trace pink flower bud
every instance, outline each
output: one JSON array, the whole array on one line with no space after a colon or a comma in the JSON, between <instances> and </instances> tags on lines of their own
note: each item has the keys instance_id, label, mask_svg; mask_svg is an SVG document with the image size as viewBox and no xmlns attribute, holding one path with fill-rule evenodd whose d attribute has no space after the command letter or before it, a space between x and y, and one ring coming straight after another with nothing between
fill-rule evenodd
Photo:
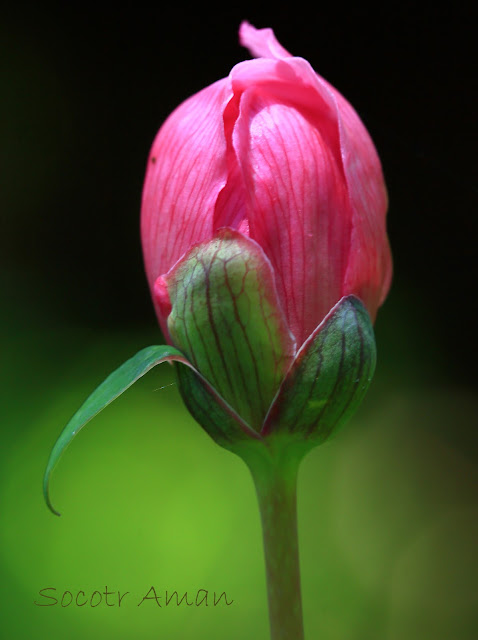
<instances>
[{"instance_id":1,"label":"pink flower bud","mask_svg":"<svg viewBox=\"0 0 478 640\"><path fill-rule=\"evenodd\" d=\"M143 192L141 230L146 272L162 330L167 338L168 292L162 278L193 245L214 238L220 228L229 227L254 240L263 249L273 268L278 297L298 348L342 297L353 294L361 299L373 319L388 291L391 277L391 257L385 227L387 196L379 158L365 127L350 104L303 59L291 56L277 41L271 29L257 30L245 21L240 28L240 41L258 58L241 62L225 77L186 100L170 115L157 134L149 158Z\"/></svg>"}]
</instances>

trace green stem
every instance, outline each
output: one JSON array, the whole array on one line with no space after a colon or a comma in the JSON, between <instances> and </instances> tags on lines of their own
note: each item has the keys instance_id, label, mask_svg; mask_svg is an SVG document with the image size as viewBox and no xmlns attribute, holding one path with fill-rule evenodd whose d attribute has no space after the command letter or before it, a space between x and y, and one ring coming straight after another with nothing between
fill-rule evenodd
<instances>
[{"instance_id":1,"label":"green stem","mask_svg":"<svg viewBox=\"0 0 478 640\"><path fill-rule=\"evenodd\" d=\"M301 597L297 521L297 478L299 465L303 454L291 455L290 448L287 455L281 455L280 451L267 456L263 455L245 458L253 476L261 514L267 581L271 636L271 640L304 640Z\"/></svg>"}]
</instances>

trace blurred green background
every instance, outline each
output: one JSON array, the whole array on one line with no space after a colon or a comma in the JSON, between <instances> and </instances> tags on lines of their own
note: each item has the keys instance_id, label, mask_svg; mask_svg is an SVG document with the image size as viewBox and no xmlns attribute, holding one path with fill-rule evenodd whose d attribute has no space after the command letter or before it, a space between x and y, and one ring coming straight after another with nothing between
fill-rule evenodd
<instances>
[{"instance_id":1,"label":"blurred green background","mask_svg":"<svg viewBox=\"0 0 478 640\"><path fill-rule=\"evenodd\" d=\"M470 188L474 174L468 16L388 5L380 11L328 9L290 15L290 9L187 12L183 7L145 11L140 5L111 12L97 3L79 13L67 5L20 5L3 12L0 28L0 173L2 324L0 499L1 634L13 640L36 638L244 639L268 637L268 621L260 526L252 482L242 461L215 445L184 410L168 364L151 372L88 425L64 455L52 478L52 500L63 515L55 519L42 502L41 481L48 454L59 432L83 400L109 372L145 345L161 342L142 269L138 227L141 187L148 148L161 122L182 99L224 75L247 54L238 46L236 31L241 18L260 26L272 26L286 48L307 58L356 105L378 146L390 191L390 233L395 262L394 287L376 322L379 363L374 383L360 411L336 438L307 456L299 480L299 516L305 625L307 640L474 640L478 634L477 610L478 468L475 328L476 250L476 191ZM63 592L128 591L121 606L63 606L39 607L39 590L52 586L59 600ZM195 595L200 588L209 591L209 607L164 606L165 590ZM163 599L162 609L150 600L137 607L152 585ZM231 605L212 606L213 594L225 591Z\"/></svg>"}]
</instances>

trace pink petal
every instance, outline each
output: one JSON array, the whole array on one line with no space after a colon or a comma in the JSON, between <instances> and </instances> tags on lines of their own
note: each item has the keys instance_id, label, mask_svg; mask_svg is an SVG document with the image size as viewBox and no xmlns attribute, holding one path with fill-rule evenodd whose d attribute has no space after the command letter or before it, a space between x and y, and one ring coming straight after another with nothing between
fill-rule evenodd
<instances>
[{"instance_id":1,"label":"pink petal","mask_svg":"<svg viewBox=\"0 0 478 640\"><path fill-rule=\"evenodd\" d=\"M386 231L386 213L388 206L387 194L380 161L370 136L354 109L339 93L335 92L340 115L342 154L353 213L350 253L342 291L343 296L353 293L362 299L374 320L378 308L384 300L390 287L392 272L392 259Z\"/></svg>"},{"instance_id":2,"label":"pink petal","mask_svg":"<svg viewBox=\"0 0 478 640\"><path fill-rule=\"evenodd\" d=\"M224 133L226 140L226 146L227 180L217 199L214 214L214 232L224 227L229 227L235 229L239 229L246 235L248 235L248 225L245 192L245 187L232 143L232 133L238 114L238 109L239 101L238 97L233 95L226 107L223 114Z\"/></svg>"},{"instance_id":3,"label":"pink petal","mask_svg":"<svg viewBox=\"0 0 478 640\"><path fill-rule=\"evenodd\" d=\"M271 29L256 29L248 23L242 23L240 30L240 41L254 55L277 61L277 65L288 63L295 71L304 84L314 86L318 93L334 112L338 130L338 141L351 209L351 234L348 261L341 292L343 296L353 293L362 299L374 319L378 307L383 301L389 289L392 271L391 255L386 232L385 219L387 207L387 195L380 161L373 143L365 127L354 109L336 89L314 71L306 61L300 58L293 58L277 41ZM324 123L317 122L321 128Z\"/></svg>"},{"instance_id":4,"label":"pink petal","mask_svg":"<svg viewBox=\"0 0 478 640\"><path fill-rule=\"evenodd\" d=\"M213 215L217 196L226 183L227 174L226 149L223 121L223 110L230 97L228 79L217 82L182 103L169 117L159 131L151 149L143 191L141 225L142 242L147 275L151 290L157 277L169 270L191 245L213 236ZM167 328L160 310L156 307L163 331Z\"/></svg>"},{"instance_id":5,"label":"pink petal","mask_svg":"<svg viewBox=\"0 0 478 640\"><path fill-rule=\"evenodd\" d=\"M234 68L230 75L234 92L241 92L240 113L233 130L233 143L245 186L250 236L261 245L274 266L280 298L298 345L305 340L340 297L350 237L350 205L343 173L334 103L327 90L318 93L315 74L310 77L305 61L294 64L285 61L257 60L254 65L243 63Z\"/></svg>"},{"instance_id":6,"label":"pink petal","mask_svg":"<svg viewBox=\"0 0 478 640\"><path fill-rule=\"evenodd\" d=\"M340 295L349 235L346 220L333 214L338 211L347 209L348 203L340 169L322 134L296 109L263 97L252 90L243 96L241 114L236 130L238 154L242 167L250 201L250 236L260 244L273 264L278 280L278 286L290 327L300 346L335 303Z\"/></svg>"}]
</instances>

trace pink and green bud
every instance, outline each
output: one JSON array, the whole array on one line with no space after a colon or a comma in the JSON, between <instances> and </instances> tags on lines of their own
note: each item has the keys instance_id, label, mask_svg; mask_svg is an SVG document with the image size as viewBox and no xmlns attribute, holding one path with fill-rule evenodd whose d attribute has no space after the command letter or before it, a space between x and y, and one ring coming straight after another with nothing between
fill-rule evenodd
<instances>
[{"instance_id":1,"label":"pink and green bud","mask_svg":"<svg viewBox=\"0 0 478 640\"><path fill-rule=\"evenodd\" d=\"M157 315L167 341L179 349L203 378L179 365L180 388L191 413L217 440L240 439L244 433L266 435L286 430L300 438L322 441L357 405L371 380L375 361L375 348L371 324L388 291L391 277L391 259L385 224L387 195L378 154L363 124L351 105L302 58L294 57L281 47L270 29L257 30L246 22L240 27L240 41L258 58L235 65L228 76L181 103L160 129L150 152L143 192L141 229L146 271ZM205 379L236 417L235 436L223 414L213 420Z\"/></svg>"}]
</instances>

